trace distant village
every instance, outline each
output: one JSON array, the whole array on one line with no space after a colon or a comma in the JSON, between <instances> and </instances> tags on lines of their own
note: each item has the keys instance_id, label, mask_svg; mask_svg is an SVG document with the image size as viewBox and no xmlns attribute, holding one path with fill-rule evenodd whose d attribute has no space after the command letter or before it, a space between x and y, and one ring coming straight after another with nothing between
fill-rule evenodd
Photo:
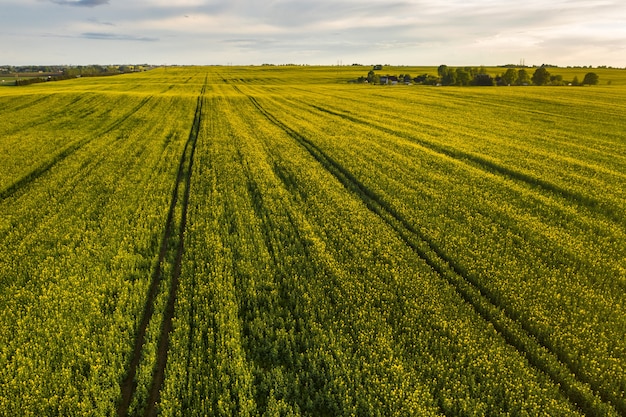
<instances>
[{"instance_id":1,"label":"distant village","mask_svg":"<svg viewBox=\"0 0 626 417\"><path fill-rule=\"evenodd\" d=\"M136 72L143 72L156 67L146 64L140 65L90 65L82 66L62 65L40 66L0 66L0 76L2 84L7 85L25 85L49 81L55 81L79 77L105 76Z\"/></svg>"}]
</instances>

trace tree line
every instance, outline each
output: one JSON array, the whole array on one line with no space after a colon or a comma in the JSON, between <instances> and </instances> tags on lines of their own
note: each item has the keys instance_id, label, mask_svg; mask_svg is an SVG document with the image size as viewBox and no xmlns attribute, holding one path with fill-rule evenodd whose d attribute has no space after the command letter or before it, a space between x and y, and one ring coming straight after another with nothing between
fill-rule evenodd
<instances>
[{"instance_id":1,"label":"tree line","mask_svg":"<svg viewBox=\"0 0 626 417\"><path fill-rule=\"evenodd\" d=\"M595 72L588 72L581 82L577 75L571 80L564 80L562 75L551 74L545 66L538 67L532 74L525 68L509 68L503 73L494 77L488 73L486 67L450 67L441 64L437 69L437 75L425 74L413 77L409 74L391 75L380 76L373 68L366 77L360 77L355 81L359 83L382 84L396 83L451 86L519 86L536 85L540 86L547 85L557 86L570 85L574 86L589 85L598 85L599 77Z\"/></svg>"}]
</instances>

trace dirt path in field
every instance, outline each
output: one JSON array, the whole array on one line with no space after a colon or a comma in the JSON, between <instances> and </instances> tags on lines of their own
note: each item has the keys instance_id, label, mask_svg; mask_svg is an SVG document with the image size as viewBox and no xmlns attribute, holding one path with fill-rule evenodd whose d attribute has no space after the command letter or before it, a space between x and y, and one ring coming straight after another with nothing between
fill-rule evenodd
<instances>
[{"instance_id":1,"label":"dirt path in field","mask_svg":"<svg viewBox=\"0 0 626 417\"><path fill-rule=\"evenodd\" d=\"M163 325L157 351L157 361L153 376L152 384L144 416L157 416L156 406L160 397L160 391L164 380L169 346L169 337L173 328L172 321L174 314L177 290L182 269L182 258L184 250L184 235L186 227L193 164L197 140L200 128L204 98L202 94L198 99L193 125L181 164L181 168L187 168L179 170L179 184L184 181L184 192L181 204L181 217L178 232L178 244L176 248L176 254L170 292L164 315Z\"/></svg>"},{"instance_id":2,"label":"dirt path in field","mask_svg":"<svg viewBox=\"0 0 626 417\"><path fill-rule=\"evenodd\" d=\"M161 332L158 343L156 360L144 415L149 416L157 416L156 405L159 400L160 391L164 378L169 342L169 336L173 328L172 324L179 281L182 268L182 258L184 250L184 236L187 219L187 213L194 156L200 127L205 87L198 98L193 124L180 161L178 172L159 253L158 265L153 274L151 284L148 292L142 320L139 326L132 357L127 374L121 386L121 401L118 407L118 416L127 416L137 385L135 378L141 359L146 336L146 331L154 313L154 305L162 278L163 265L171 254L175 254L168 299L163 316ZM180 217L178 225L175 216L176 212L180 207Z\"/></svg>"}]
</instances>

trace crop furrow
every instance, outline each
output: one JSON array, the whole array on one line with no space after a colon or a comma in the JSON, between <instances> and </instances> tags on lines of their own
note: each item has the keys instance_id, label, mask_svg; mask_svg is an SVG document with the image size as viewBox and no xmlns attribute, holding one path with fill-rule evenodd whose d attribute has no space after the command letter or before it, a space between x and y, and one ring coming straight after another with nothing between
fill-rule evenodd
<instances>
[{"instance_id":1,"label":"crop furrow","mask_svg":"<svg viewBox=\"0 0 626 417\"><path fill-rule=\"evenodd\" d=\"M623 160L624 154L619 148L615 148L614 145L608 146L597 141L590 143L580 141L572 142L571 139L566 139L559 137L551 137L550 140L555 146L563 146L573 149L577 149L581 152L586 155L590 153L604 157L610 155L615 158ZM531 114L560 119L558 120L571 119L566 112L558 113L551 113L531 108L523 108L523 114L527 115ZM399 105L406 103L399 97L388 95L372 94L372 96L389 103L388 107L395 105L388 102L392 100ZM511 110L511 104L500 104L492 99L483 103L491 108L501 107L503 114ZM447 131L458 131L458 129L465 126L464 123L447 121L446 126ZM316 92L319 98L317 102L327 103L331 96L327 93L323 94ZM438 127L422 118L419 123L431 129L438 129ZM453 100L460 106L467 102L464 100ZM436 101L432 101L428 103L429 108L438 105ZM305 102L299 100L303 105L310 106L313 101ZM476 105L476 97L474 96L471 101ZM601 111L606 115L608 108ZM311 91L307 91L307 94L316 94ZM367 120L359 120L360 124ZM452 99L448 95L447 100ZM446 106L440 108L443 110ZM338 113L343 116L344 113ZM598 123L602 121L597 120Z\"/></svg>"},{"instance_id":2,"label":"crop furrow","mask_svg":"<svg viewBox=\"0 0 626 417\"><path fill-rule=\"evenodd\" d=\"M187 352L186 365L185 369L190 370L192 357L191 353L193 348L194 332L196 329L195 316L196 318L196 304L192 301L190 304L189 323ZM194 154L201 124L202 108L199 113L197 109L194 118L194 123L190 134L194 136ZM194 294L196 287L196 275L191 273L190 286L190 294ZM206 77L200 93L200 97L204 97L206 93L208 82L208 74ZM186 381L186 386L189 386L190 373L187 370ZM188 177L191 178L191 167L190 165ZM185 206L185 216L186 218L187 203ZM191 184L187 184L187 190L189 190ZM190 78L185 82L189 82ZM203 103L198 102L202 106ZM181 254L183 249L181 246Z\"/></svg>"},{"instance_id":3,"label":"crop furrow","mask_svg":"<svg viewBox=\"0 0 626 417\"><path fill-rule=\"evenodd\" d=\"M88 103L91 97L81 94L70 101L61 105L57 105L54 111L51 111L49 106L46 111L38 112L38 117L31 119L26 119L20 124L11 129L6 130L6 135L11 135L22 132L26 128L31 129L38 126L47 125L52 121L59 120L57 119L67 117L71 114L73 118L77 113L73 112L74 107L81 109L89 108ZM12 112L18 112L29 108L51 99L51 95L45 95L38 99L33 101L27 105L17 106L6 110ZM83 103L83 101L87 101L87 103ZM93 111L93 107L89 110Z\"/></svg>"},{"instance_id":4,"label":"crop furrow","mask_svg":"<svg viewBox=\"0 0 626 417\"><path fill-rule=\"evenodd\" d=\"M74 153L93 140L112 131L121 125L133 115L136 113L149 101L150 97L147 97L139 103L139 104L123 117L117 119L102 131L98 132L94 135L75 142L65 148L47 161L36 167L31 171L10 185L0 192L0 200L3 200L11 196L46 173L57 164Z\"/></svg>"},{"instance_id":5,"label":"crop furrow","mask_svg":"<svg viewBox=\"0 0 626 417\"><path fill-rule=\"evenodd\" d=\"M173 327L172 321L174 316L176 298L182 267L182 258L184 251L184 238L187 222L187 216L194 156L200 128L204 98L202 94L199 98L189 139L185 147L180 171L177 186L184 181L184 191L181 206L181 217L178 230L178 240L170 291L165 312L161 335L158 346L156 367L154 371L152 385L146 410L144 416L157 416L156 404L159 400L161 387L164 381L169 345L169 340Z\"/></svg>"},{"instance_id":6,"label":"crop furrow","mask_svg":"<svg viewBox=\"0 0 626 417\"><path fill-rule=\"evenodd\" d=\"M478 315L491 324L507 343L516 349L534 367L548 376L561 390L566 397L587 415L600 416L615 414L609 394L602 391L590 381L583 380L561 356L549 349L544 341L523 323L516 320L515 315L499 303L496 297L473 277L466 272L464 268L443 252L433 240L416 228L383 199L357 179L346 169L312 142L282 122L262 107L254 97L248 96L252 103L263 116L282 130L299 144L346 188L361 200L367 208L388 224L409 247L435 271L451 285L463 300L471 306Z\"/></svg>"},{"instance_id":7,"label":"crop furrow","mask_svg":"<svg viewBox=\"0 0 626 417\"><path fill-rule=\"evenodd\" d=\"M41 102L49 99L50 95L33 95L28 97L34 97L34 99L33 100L10 108L10 111L15 112L25 110L38 104Z\"/></svg>"},{"instance_id":8,"label":"crop furrow","mask_svg":"<svg viewBox=\"0 0 626 417\"><path fill-rule=\"evenodd\" d=\"M148 326L154 314L154 306L159 287L163 279L164 264L173 256L174 262L167 301L161 325L161 333L158 341L156 362L154 367L148 402L145 409L144 416L157 415L155 406L159 398L159 391L164 377L170 333L172 329L172 321L179 279L182 267L182 257L184 249L184 235L186 227L186 220L193 161L201 121L202 107L204 99L202 95L198 99L193 124L180 161L176 180L169 209L163 237L161 242L157 266L154 270L144 309L143 315L138 329L131 360L127 374L121 386L122 395L118 411L118 416L126 416L137 387L136 375L142 356Z\"/></svg>"},{"instance_id":9,"label":"crop furrow","mask_svg":"<svg viewBox=\"0 0 626 417\"><path fill-rule=\"evenodd\" d=\"M390 135L407 139L420 146L434 152L463 162L487 172L498 175L516 181L521 182L531 187L540 189L559 196L573 203L584 207L614 222L624 224L623 210L608 203L567 189L538 177L516 170L507 167L483 157L477 155L430 142L407 133L403 133L360 118L343 113L336 112L317 105L310 104L308 105L324 113L360 124L368 126Z\"/></svg>"}]
</instances>

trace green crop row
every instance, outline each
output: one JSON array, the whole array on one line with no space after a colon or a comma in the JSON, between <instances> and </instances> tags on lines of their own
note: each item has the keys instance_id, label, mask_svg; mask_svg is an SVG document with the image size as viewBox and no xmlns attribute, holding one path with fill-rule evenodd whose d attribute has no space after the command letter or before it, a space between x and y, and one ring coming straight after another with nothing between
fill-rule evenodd
<instances>
[{"instance_id":1,"label":"green crop row","mask_svg":"<svg viewBox=\"0 0 626 417\"><path fill-rule=\"evenodd\" d=\"M310 141L384 202L420 235L464 277L557 356L580 381L587 384L602 398L620 410L624 410L624 361L623 330L626 326L621 310L624 270L623 219L622 213L611 209L623 207L623 193L619 189L620 171L594 167L594 178L579 177L588 184L585 191L557 183L558 179L541 173L547 169L559 171L554 161L544 160L548 167L531 171L534 179L513 164L482 162L492 156L483 149L479 161L472 153L459 154L465 140L481 147L483 143L453 129L441 128L441 138L420 131L424 113L406 114L397 123L385 115L379 118L373 101L361 96L359 104L370 109L368 114L355 114L354 108L344 108L343 112L331 111L332 101L317 101L313 95L302 95L297 101L283 99L263 103L286 125ZM516 140L515 133L505 137L490 134L490 118L483 119L485 143L516 141L515 145L521 149L525 144ZM564 175L571 175L571 158L563 158L560 168ZM530 134L542 135L541 129L530 126ZM528 154L540 152L531 145L526 145ZM605 125L596 128L597 136L603 135ZM583 160L577 160L578 165L589 164Z\"/></svg>"},{"instance_id":2,"label":"green crop row","mask_svg":"<svg viewBox=\"0 0 626 417\"><path fill-rule=\"evenodd\" d=\"M9 190L0 201L2 221L0 225L0 324L0 415L114 415L120 396L120 383L126 374L148 287L154 270L176 173L172 160L178 160L193 114L193 100L173 97L160 99L146 97L99 96L54 92L40 99L23 100L29 107L21 111L21 126L11 126L6 145L7 155L18 159L25 169L9 178Z\"/></svg>"},{"instance_id":3,"label":"green crop row","mask_svg":"<svg viewBox=\"0 0 626 417\"><path fill-rule=\"evenodd\" d=\"M385 221L371 212L269 115L264 114L258 100L241 94L245 86L232 90L216 77L215 98L208 104L192 180L189 227L186 236L186 260L178 300L175 332L161 408L163 415L414 415L479 413L484 415L515 414L575 415L576 411L545 373L536 370L475 312L407 245ZM282 119L288 110L275 113Z\"/></svg>"},{"instance_id":4,"label":"green crop row","mask_svg":"<svg viewBox=\"0 0 626 417\"><path fill-rule=\"evenodd\" d=\"M626 317L623 312L626 277L626 207L622 88L617 85L592 88L443 88L416 86L392 88L345 84L345 79L364 71L359 67L265 67L166 68L116 77L79 79L2 90L0 97L0 331L0 415L318 416L461 415L621 415L626 413ZM398 68L413 75L425 68Z\"/></svg>"}]
</instances>

